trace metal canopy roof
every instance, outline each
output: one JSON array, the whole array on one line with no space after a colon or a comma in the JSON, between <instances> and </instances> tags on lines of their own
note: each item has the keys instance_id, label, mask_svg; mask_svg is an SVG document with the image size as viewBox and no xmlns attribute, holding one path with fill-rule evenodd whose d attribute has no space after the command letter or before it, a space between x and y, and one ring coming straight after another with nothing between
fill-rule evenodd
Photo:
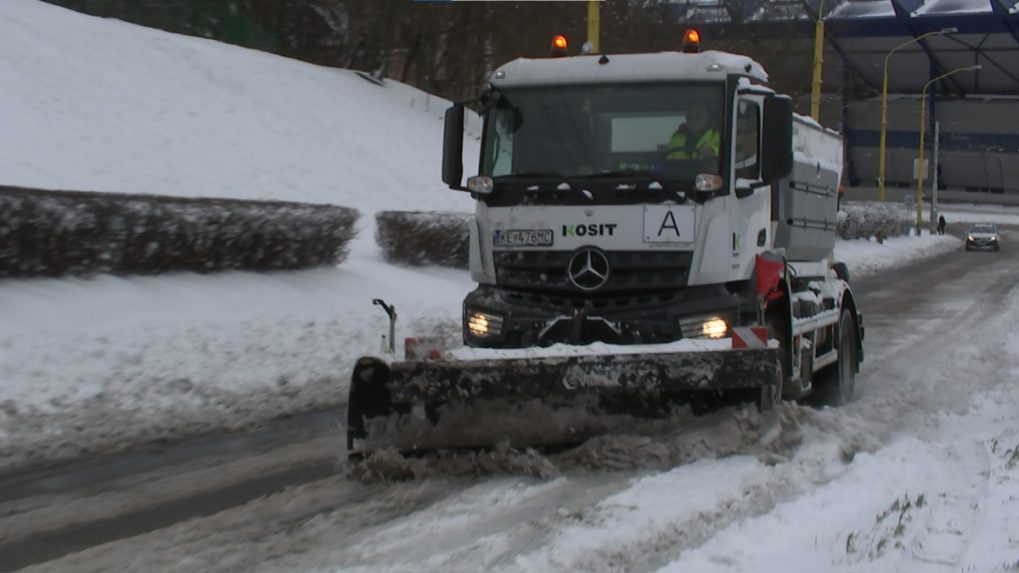
<instances>
[{"instance_id":1,"label":"metal canopy roof","mask_svg":"<svg viewBox=\"0 0 1019 573\"><path fill-rule=\"evenodd\" d=\"M950 35L933 35L898 50L888 59L888 92L918 94L930 79L954 69L980 65L982 69L957 73L939 81L938 91L969 95L1019 95L1019 2L1007 0L829 0L824 3L826 50L837 54L856 79L878 93L881 89L885 59L891 50L925 33L950 28L959 29ZM812 44L818 0L701 0L677 4L674 9L679 21L707 27L740 24L750 27L750 33L759 40L788 38L792 26L799 43ZM810 53L809 46L803 46L796 51Z\"/></svg>"}]
</instances>

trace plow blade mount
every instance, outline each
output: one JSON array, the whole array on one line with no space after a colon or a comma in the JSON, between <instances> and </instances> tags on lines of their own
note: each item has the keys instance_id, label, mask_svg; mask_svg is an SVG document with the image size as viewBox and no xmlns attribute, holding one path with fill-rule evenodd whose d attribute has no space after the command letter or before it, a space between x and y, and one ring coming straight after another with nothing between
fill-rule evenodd
<instances>
[{"instance_id":1,"label":"plow blade mount","mask_svg":"<svg viewBox=\"0 0 1019 573\"><path fill-rule=\"evenodd\" d=\"M470 360L435 360L388 362L372 357L359 358L353 372L348 409L348 448L354 456L392 447L402 452L451 448L491 447L507 440L515 447L561 445L581 442L588 437L611 431L623 418L615 407L606 412L604 404L660 404L673 396L712 394L741 391L753 400L781 390L782 375L778 350L774 348L682 352Z\"/></svg>"}]
</instances>

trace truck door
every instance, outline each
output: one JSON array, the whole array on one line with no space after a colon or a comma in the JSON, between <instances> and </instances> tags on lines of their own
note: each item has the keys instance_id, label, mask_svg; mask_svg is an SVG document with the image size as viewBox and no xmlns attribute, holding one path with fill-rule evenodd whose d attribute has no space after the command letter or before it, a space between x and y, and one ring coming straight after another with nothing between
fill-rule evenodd
<instances>
[{"instance_id":1,"label":"truck door","mask_svg":"<svg viewBox=\"0 0 1019 573\"><path fill-rule=\"evenodd\" d=\"M753 268L751 263L755 255L763 251L769 242L770 224L770 189L762 186L760 156L762 96L749 94L738 96L733 125L733 154L731 179L735 195L734 208L730 209L732 236L732 261L730 269L730 280L743 280L749 278Z\"/></svg>"}]
</instances>

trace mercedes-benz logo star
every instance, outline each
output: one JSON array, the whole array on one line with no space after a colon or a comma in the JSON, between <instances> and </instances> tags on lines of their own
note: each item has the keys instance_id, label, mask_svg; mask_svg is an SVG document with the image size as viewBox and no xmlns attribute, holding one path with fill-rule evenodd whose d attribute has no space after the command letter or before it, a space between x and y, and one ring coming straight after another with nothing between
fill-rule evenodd
<instances>
[{"instance_id":1,"label":"mercedes-benz logo star","mask_svg":"<svg viewBox=\"0 0 1019 573\"><path fill-rule=\"evenodd\" d=\"M570 260L568 267L568 274L570 282L581 290L589 291L597 289L603 286L609 278L609 264L606 255L600 250L587 248L577 251Z\"/></svg>"}]
</instances>

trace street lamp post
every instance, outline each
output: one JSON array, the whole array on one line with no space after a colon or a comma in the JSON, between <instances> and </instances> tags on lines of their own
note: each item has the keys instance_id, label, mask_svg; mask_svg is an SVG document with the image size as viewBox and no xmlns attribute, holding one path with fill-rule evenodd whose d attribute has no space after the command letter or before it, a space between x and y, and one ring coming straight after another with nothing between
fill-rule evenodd
<instances>
[{"instance_id":1,"label":"street lamp post","mask_svg":"<svg viewBox=\"0 0 1019 573\"><path fill-rule=\"evenodd\" d=\"M599 53L600 10L600 2L596 0L589 0L588 5L587 38L587 42L590 46L589 53L595 54Z\"/></svg>"},{"instance_id":2,"label":"street lamp post","mask_svg":"<svg viewBox=\"0 0 1019 573\"><path fill-rule=\"evenodd\" d=\"M932 175L931 180L932 188L930 218L930 233L934 234L937 228L938 190L939 183L938 178L939 152L940 143L939 143L940 121L934 121L934 127L932 157Z\"/></svg>"},{"instance_id":3,"label":"street lamp post","mask_svg":"<svg viewBox=\"0 0 1019 573\"><path fill-rule=\"evenodd\" d=\"M813 64L813 72L811 98L811 118L815 121L819 122L820 90L823 55L824 37L824 32L823 9L824 0L821 0L818 10L817 21L815 25L815 38Z\"/></svg>"},{"instance_id":4,"label":"street lamp post","mask_svg":"<svg viewBox=\"0 0 1019 573\"><path fill-rule=\"evenodd\" d=\"M880 202L884 202L885 186L885 166L886 144L887 104L888 70L888 63L891 55L896 51L902 48L932 35L950 34L959 31L953 27L926 33L916 37L894 48L888 52L884 59L880 130L879 149L878 199Z\"/></svg>"},{"instance_id":5,"label":"street lamp post","mask_svg":"<svg viewBox=\"0 0 1019 573\"><path fill-rule=\"evenodd\" d=\"M926 92L928 87L933 83L943 78L958 72L965 71L972 71L981 69L980 64L971 66L954 69L928 81L923 87L921 95L921 105L919 139L919 157L917 171L916 214L916 235L920 237L922 226L921 220L923 180L924 140ZM936 170L937 166L935 165L931 167Z\"/></svg>"}]
</instances>

